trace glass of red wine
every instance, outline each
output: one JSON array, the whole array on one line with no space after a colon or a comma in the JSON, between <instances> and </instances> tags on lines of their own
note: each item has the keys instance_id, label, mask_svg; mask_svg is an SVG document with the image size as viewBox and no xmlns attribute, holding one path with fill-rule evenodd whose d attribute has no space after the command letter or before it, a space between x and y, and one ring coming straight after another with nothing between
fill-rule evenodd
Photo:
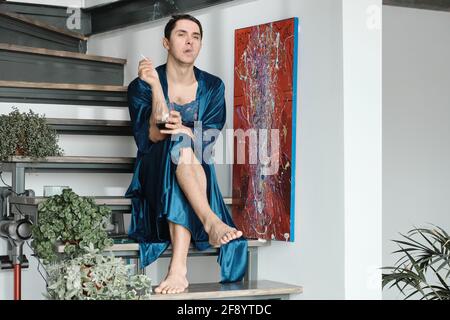
<instances>
[{"instance_id":1,"label":"glass of red wine","mask_svg":"<svg viewBox=\"0 0 450 320\"><path fill-rule=\"evenodd\" d=\"M160 131L167 128L165 126L168 121L169 115L169 109L167 105L164 101L160 102L156 104L155 114L156 124Z\"/></svg>"}]
</instances>

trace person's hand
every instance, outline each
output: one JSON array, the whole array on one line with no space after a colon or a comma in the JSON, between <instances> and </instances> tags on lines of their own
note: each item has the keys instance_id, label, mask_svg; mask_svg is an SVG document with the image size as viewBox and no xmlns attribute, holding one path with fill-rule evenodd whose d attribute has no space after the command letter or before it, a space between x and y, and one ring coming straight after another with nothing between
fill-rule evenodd
<instances>
[{"instance_id":1,"label":"person's hand","mask_svg":"<svg viewBox=\"0 0 450 320\"><path fill-rule=\"evenodd\" d=\"M182 120L180 112L172 110L169 114L169 117L165 125L166 129L164 129L160 130L161 133L166 134L172 134L170 135L182 133L186 134L192 138L193 138L192 130L188 127L187 127L182 124Z\"/></svg>"},{"instance_id":2,"label":"person's hand","mask_svg":"<svg viewBox=\"0 0 450 320\"><path fill-rule=\"evenodd\" d=\"M138 73L138 75L140 79L146 82L152 87L157 84L159 84L159 78L158 74L151 61L152 60L146 59L144 59L139 62Z\"/></svg>"}]
</instances>

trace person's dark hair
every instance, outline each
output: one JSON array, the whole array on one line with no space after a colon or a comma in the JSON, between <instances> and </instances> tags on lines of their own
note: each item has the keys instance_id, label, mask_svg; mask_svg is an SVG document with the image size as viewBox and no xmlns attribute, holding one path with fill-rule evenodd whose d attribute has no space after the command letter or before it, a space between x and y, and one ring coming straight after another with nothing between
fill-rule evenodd
<instances>
[{"instance_id":1,"label":"person's dark hair","mask_svg":"<svg viewBox=\"0 0 450 320\"><path fill-rule=\"evenodd\" d=\"M170 37L171 33L175 26L177 21L182 20L189 20L194 22L199 26L200 34L201 38L203 38L203 31L202 26L199 20L192 16L188 14L179 14L177 15L172 15L172 17L168 22L165 27L164 33L165 37L165 38L170 39Z\"/></svg>"}]
</instances>

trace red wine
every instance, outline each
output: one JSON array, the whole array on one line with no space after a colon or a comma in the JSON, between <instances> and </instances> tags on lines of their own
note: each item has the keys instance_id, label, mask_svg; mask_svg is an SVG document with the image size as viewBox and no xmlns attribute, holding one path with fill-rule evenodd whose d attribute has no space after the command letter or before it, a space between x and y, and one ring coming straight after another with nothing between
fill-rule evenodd
<instances>
[{"instance_id":1,"label":"red wine","mask_svg":"<svg viewBox=\"0 0 450 320\"><path fill-rule=\"evenodd\" d=\"M191 122L186 122L182 121L182 125L184 125L184 126L193 128L194 127L194 123L193 121Z\"/></svg>"},{"instance_id":2,"label":"red wine","mask_svg":"<svg viewBox=\"0 0 450 320\"><path fill-rule=\"evenodd\" d=\"M166 122L157 122L156 124L160 131L161 130L168 129L165 127L166 123Z\"/></svg>"}]
</instances>

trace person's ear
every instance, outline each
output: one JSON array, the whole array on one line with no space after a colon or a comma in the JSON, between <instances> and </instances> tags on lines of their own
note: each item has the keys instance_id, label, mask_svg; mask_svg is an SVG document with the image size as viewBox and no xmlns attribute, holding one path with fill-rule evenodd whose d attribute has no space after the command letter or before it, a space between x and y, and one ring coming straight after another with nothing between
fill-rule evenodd
<instances>
[{"instance_id":1,"label":"person's ear","mask_svg":"<svg viewBox=\"0 0 450 320\"><path fill-rule=\"evenodd\" d=\"M165 49L169 50L169 41L165 36L163 39L163 45Z\"/></svg>"}]
</instances>

